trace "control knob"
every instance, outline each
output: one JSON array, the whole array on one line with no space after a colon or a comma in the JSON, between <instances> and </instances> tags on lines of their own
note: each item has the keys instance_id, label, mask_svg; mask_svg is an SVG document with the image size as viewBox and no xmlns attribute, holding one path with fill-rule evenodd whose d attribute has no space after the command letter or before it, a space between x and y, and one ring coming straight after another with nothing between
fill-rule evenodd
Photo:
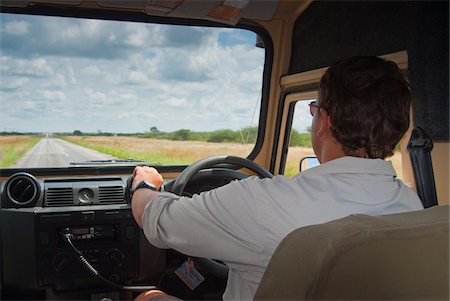
<instances>
[{"instance_id":1,"label":"control knob","mask_svg":"<svg viewBox=\"0 0 450 301\"><path fill-rule=\"evenodd\" d=\"M116 248L114 249L112 249L107 252L107 256L114 266L122 266L124 259L125 256L122 251Z\"/></svg>"}]
</instances>

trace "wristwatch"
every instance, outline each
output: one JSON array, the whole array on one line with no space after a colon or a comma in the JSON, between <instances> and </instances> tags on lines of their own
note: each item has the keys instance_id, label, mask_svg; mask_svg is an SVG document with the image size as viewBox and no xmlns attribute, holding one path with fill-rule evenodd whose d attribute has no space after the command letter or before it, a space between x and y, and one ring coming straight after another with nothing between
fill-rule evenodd
<instances>
[{"instance_id":1,"label":"wristwatch","mask_svg":"<svg viewBox=\"0 0 450 301\"><path fill-rule=\"evenodd\" d=\"M146 180L143 180L137 184L132 190L131 188L131 194L132 194L138 189L144 188L149 189L155 191L159 191L156 186L152 183Z\"/></svg>"}]
</instances>

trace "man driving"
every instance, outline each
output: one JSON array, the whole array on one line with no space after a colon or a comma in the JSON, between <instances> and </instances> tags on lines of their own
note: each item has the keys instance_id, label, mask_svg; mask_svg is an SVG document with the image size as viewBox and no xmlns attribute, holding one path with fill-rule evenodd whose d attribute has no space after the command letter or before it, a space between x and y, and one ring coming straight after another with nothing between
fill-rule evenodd
<instances>
[{"instance_id":1,"label":"man driving","mask_svg":"<svg viewBox=\"0 0 450 301\"><path fill-rule=\"evenodd\" d=\"M354 57L334 64L327 69L320 82L318 99L310 103L310 112L312 116L311 135L313 149L321 165L302 172L291 178L280 175L270 179L261 179L255 176L233 181L225 186L190 197L183 197L167 192L159 192L163 179L156 169L148 167L136 167L134 171L132 206L133 216L150 243L159 248L171 248L190 256L218 259L227 264L229 268L227 287L223 296L224 300L252 300L271 257L281 240L288 234L297 228L326 222L354 214L383 215L424 209L417 194L397 179L391 162L383 159L392 155L395 147L408 128L411 93L407 82L395 64L376 57Z\"/></svg>"}]
</instances>

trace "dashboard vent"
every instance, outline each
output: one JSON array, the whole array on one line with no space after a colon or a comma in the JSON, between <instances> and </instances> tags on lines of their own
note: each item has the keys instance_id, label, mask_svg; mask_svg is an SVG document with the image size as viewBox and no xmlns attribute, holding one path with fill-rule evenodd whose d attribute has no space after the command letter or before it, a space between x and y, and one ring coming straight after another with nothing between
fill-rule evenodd
<instances>
[{"instance_id":1,"label":"dashboard vent","mask_svg":"<svg viewBox=\"0 0 450 301\"><path fill-rule=\"evenodd\" d=\"M65 206L69 206L73 205L73 189L69 187L55 187L53 188L49 188L46 190L45 201L45 205L50 207Z\"/></svg>"},{"instance_id":2,"label":"dashboard vent","mask_svg":"<svg viewBox=\"0 0 450 301\"><path fill-rule=\"evenodd\" d=\"M124 191L123 186L100 186L99 189L99 204L110 204L125 203L124 196Z\"/></svg>"},{"instance_id":3,"label":"dashboard vent","mask_svg":"<svg viewBox=\"0 0 450 301\"><path fill-rule=\"evenodd\" d=\"M27 173L17 173L7 180L5 189L7 198L12 202L14 207L20 207L33 206L39 197L40 193L40 188L39 184L35 178L31 175Z\"/></svg>"},{"instance_id":4,"label":"dashboard vent","mask_svg":"<svg viewBox=\"0 0 450 301\"><path fill-rule=\"evenodd\" d=\"M63 179L54 179L45 181L45 187L44 206L49 207L76 206L90 206L99 205L122 204L126 203L124 196L125 184L120 178L111 178Z\"/></svg>"}]
</instances>

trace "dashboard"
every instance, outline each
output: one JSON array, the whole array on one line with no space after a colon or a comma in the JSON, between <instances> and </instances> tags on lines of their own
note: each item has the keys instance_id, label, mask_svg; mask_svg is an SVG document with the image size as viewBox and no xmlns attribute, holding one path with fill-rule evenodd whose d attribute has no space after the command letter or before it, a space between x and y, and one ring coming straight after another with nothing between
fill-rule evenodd
<instances>
[{"instance_id":1,"label":"dashboard","mask_svg":"<svg viewBox=\"0 0 450 301\"><path fill-rule=\"evenodd\" d=\"M29 170L12 171L9 175L3 176L0 187L1 199L2 295L3 299L25 299L29 297L36 299L85 299L99 293L117 291L117 288L106 285L79 260L80 253L98 273L109 281L122 285L157 285L167 270L185 260L185 256L172 250L160 250L150 245L146 240L141 229L137 227L132 216L130 205L127 201L127 181L132 171L117 173L97 171L83 174L84 169L59 170L50 177L46 172ZM225 169L209 169L198 172L184 188L183 195L190 195L215 188L247 176L237 171ZM170 179L164 183L165 191L170 191L175 179ZM65 234L70 234L77 254L65 239ZM125 299L131 298L129 294L118 298Z\"/></svg>"}]
</instances>

